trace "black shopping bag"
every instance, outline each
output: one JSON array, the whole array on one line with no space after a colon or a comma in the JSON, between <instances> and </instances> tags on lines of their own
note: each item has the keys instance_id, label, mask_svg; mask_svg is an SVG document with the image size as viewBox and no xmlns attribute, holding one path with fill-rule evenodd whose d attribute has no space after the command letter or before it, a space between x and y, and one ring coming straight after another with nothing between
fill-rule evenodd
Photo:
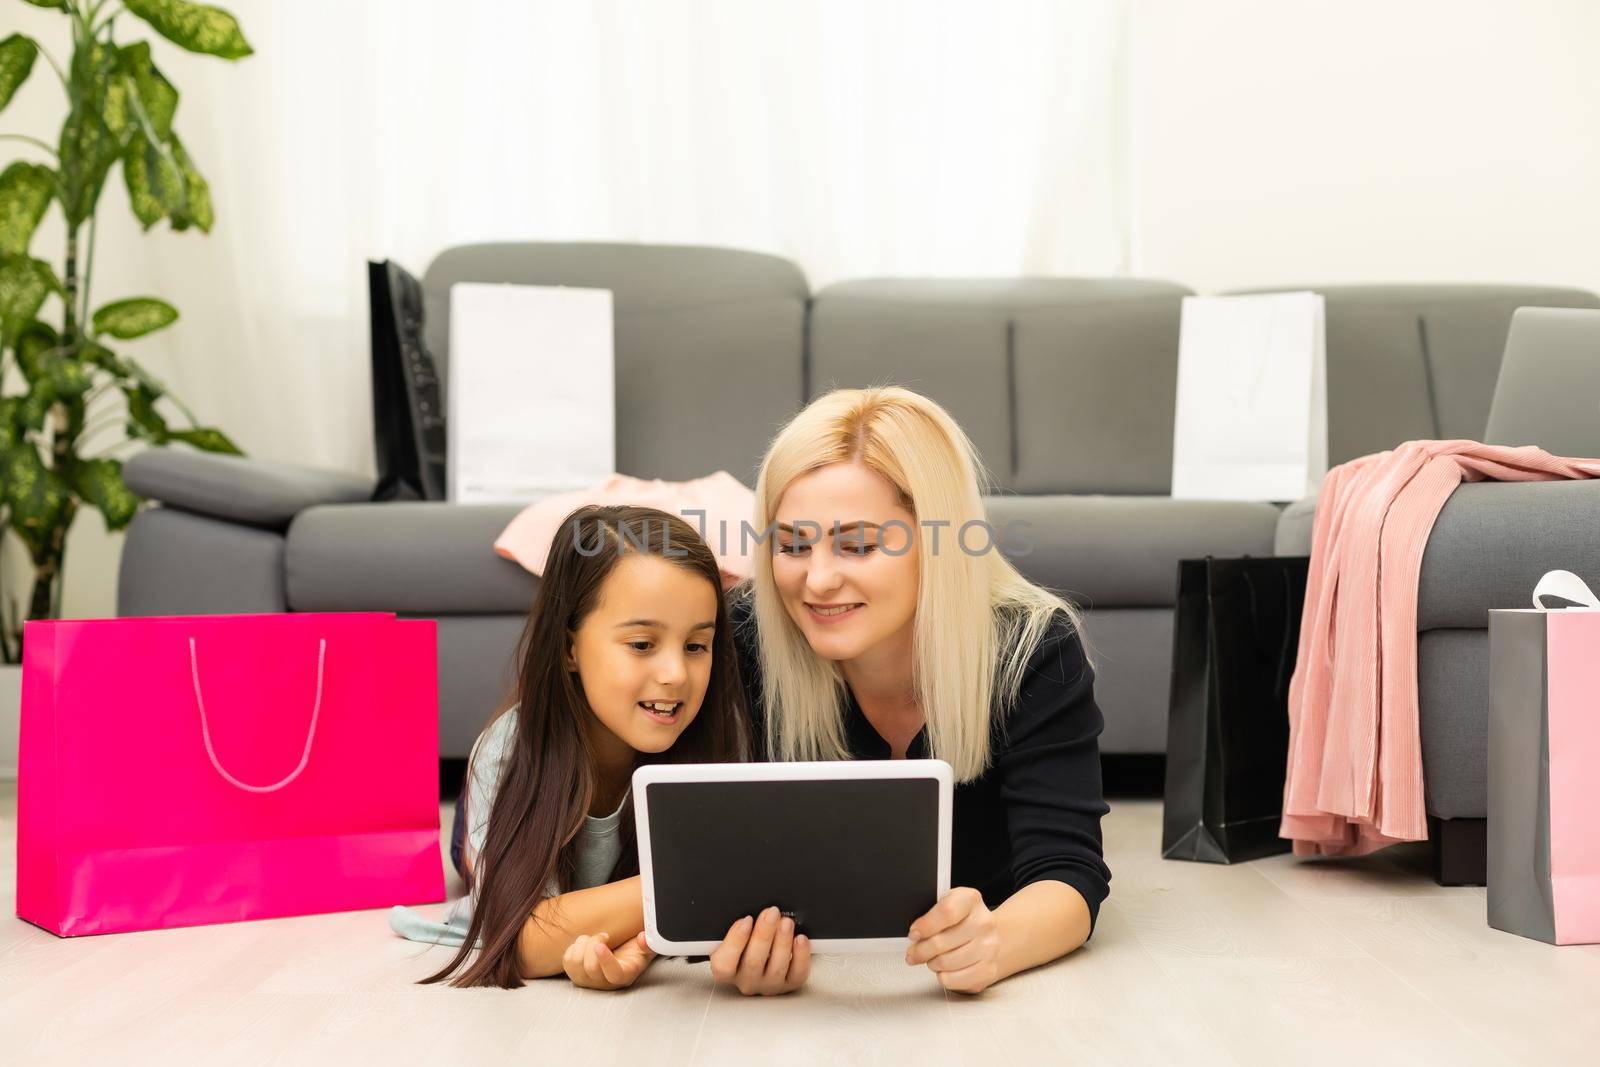
<instances>
[{"instance_id":1,"label":"black shopping bag","mask_svg":"<svg viewBox=\"0 0 1600 1067\"><path fill-rule=\"evenodd\" d=\"M1254 558L1181 560L1175 626L1164 801L1162 854L1166 858L1231 864L1289 850L1291 843L1279 837L1288 743L1287 694L1295 663L1309 559L1305 557Z\"/></svg>"}]
</instances>

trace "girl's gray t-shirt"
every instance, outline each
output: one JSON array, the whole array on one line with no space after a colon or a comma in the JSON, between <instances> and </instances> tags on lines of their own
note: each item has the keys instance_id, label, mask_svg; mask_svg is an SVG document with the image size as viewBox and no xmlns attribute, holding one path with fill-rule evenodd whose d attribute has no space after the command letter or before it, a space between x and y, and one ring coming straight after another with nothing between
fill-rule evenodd
<instances>
[{"instance_id":1,"label":"girl's gray t-shirt","mask_svg":"<svg viewBox=\"0 0 1600 1067\"><path fill-rule=\"evenodd\" d=\"M477 740L470 754L466 795L467 815L466 851L474 872L486 841L488 821L517 731L516 705L495 719ZM622 852L620 828L623 807L629 801L626 792L616 811L604 817L587 816L575 844L575 881L572 889L584 889L606 884ZM559 894L559 886L553 881L544 889L547 897ZM481 884L481 878L474 878L474 886Z\"/></svg>"}]
</instances>

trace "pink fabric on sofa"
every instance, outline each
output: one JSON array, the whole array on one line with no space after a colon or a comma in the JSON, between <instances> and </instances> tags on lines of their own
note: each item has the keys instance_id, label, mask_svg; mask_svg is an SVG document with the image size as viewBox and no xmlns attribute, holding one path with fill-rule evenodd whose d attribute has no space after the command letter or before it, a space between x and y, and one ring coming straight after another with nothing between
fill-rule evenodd
<instances>
[{"instance_id":1,"label":"pink fabric on sofa","mask_svg":"<svg viewBox=\"0 0 1600 1067\"><path fill-rule=\"evenodd\" d=\"M725 470L684 483L641 479L617 474L597 486L546 498L529 505L512 520L493 545L499 555L514 560L536 576L542 573L554 536L564 518L578 507L591 504L647 506L679 516L702 533L718 562L725 590L751 574L754 536L742 536L743 527L754 520L754 493Z\"/></svg>"},{"instance_id":2,"label":"pink fabric on sofa","mask_svg":"<svg viewBox=\"0 0 1600 1067\"><path fill-rule=\"evenodd\" d=\"M1364 854L1394 843L1427 838L1418 713L1416 620L1420 564L1434 521L1453 490L1464 481L1533 481L1600 477L1600 459L1562 459L1533 446L1499 447L1464 440L1412 442L1332 468L1322 484L1315 515L1309 573L1296 668L1289 690L1290 748L1280 835L1293 840L1296 855Z\"/></svg>"}]
</instances>

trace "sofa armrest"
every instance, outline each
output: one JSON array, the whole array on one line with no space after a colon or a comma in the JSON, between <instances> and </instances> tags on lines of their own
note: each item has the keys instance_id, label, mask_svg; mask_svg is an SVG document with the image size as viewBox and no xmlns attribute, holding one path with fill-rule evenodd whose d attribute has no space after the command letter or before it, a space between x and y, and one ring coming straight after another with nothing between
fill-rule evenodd
<instances>
[{"instance_id":1,"label":"sofa armrest","mask_svg":"<svg viewBox=\"0 0 1600 1067\"><path fill-rule=\"evenodd\" d=\"M1315 509L1317 495L1309 495L1289 504L1279 516L1274 538L1274 553L1278 556L1309 556L1311 551Z\"/></svg>"},{"instance_id":2,"label":"sofa armrest","mask_svg":"<svg viewBox=\"0 0 1600 1067\"><path fill-rule=\"evenodd\" d=\"M190 512L259 527L283 530L300 511L316 505L370 500L374 482L353 474L275 463L251 458L157 446L133 456L123 466L125 484L135 493Z\"/></svg>"},{"instance_id":3,"label":"sofa armrest","mask_svg":"<svg viewBox=\"0 0 1600 1067\"><path fill-rule=\"evenodd\" d=\"M1600 588L1600 480L1534 482L1481 482L1460 485L1435 520L1421 564L1418 594L1418 630L1485 628L1490 608L1532 608L1532 592L1541 575L1556 568L1573 572L1594 587Z\"/></svg>"}]
</instances>

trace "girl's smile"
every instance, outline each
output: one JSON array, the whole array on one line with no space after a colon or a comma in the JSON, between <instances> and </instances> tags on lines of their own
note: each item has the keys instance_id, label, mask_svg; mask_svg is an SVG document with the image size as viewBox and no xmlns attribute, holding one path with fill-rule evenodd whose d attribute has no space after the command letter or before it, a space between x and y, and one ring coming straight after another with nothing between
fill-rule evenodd
<instances>
[{"instance_id":1,"label":"girl's smile","mask_svg":"<svg viewBox=\"0 0 1600 1067\"><path fill-rule=\"evenodd\" d=\"M681 701L639 701L638 705L652 721L667 725L676 725L678 712L683 706Z\"/></svg>"}]
</instances>

